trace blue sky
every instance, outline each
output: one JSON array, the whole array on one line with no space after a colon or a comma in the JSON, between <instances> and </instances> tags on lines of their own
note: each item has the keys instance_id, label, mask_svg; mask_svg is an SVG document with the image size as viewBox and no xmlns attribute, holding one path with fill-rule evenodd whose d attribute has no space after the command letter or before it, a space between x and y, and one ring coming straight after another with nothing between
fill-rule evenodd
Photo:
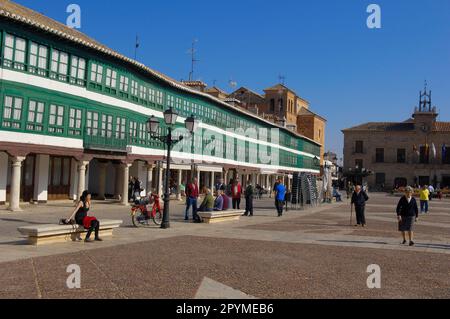
<instances>
[{"instance_id":1,"label":"blue sky","mask_svg":"<svg viewBox=\"0 0 450 319\"><path fill-rule=\"evenodd\" d=\"M63 22L67 19L66 6L71 3L80 4L82 11L82 32L126 55L133 57L135 37L139 34L141 44L137 60L178 80L187 78L190 70L190 58L187 53L194 38L198 39L198 61L195 78L229 90L229 79L260 92L277 82L280 74L286 76L286 84L311 103L311 108L328 119L326 149L342 153L343 141L341 129L369 121L400 121L409 117L418 101L419 90L423 88L425 78L433 92L433 102L440 111L440 120L450 122L450 0L388 0L384 1L344 0L311 1L295 0L262 1L254 0L237 1L137 0L119 1L93 0L16 0L20 3ZM382 11L382 29L368 29L366 7L372 3L380 4Z\"/></svg>"}]
</instances>

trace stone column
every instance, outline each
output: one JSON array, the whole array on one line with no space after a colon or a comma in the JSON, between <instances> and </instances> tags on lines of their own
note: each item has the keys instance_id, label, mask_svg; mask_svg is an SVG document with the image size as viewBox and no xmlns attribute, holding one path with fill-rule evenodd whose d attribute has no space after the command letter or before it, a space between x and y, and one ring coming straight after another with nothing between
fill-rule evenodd
<instances>
[{"instance_id":1,"label":"stone column","mask_svg":"<svg viewBox=\"0 0 450 319\"><path fill-rule=\"evenodd\" d=\"M7 178L9 165L8 160L8 154L3 152L0 152L0 205L4 205L6 202L6 196Z\"/></svg>"},{"instance_id":2,"label":"stone column","mask_svg":"<svg viewBox=\"0 0 450 319\"><path fill-rule=\"evenodd\" d=\"M223 176L224 184L227 185L228 185L229 181L228 174L228 170L224 170Z\"/></svg>"},{"instance_id":3,"label":"stone column","mask_svg":"<svg viewBox=\"0 0 450 319\"><path fill-rule=\"evenodd\" d=\"M48 193L49 165L50 155L37 155L36 158L35 168L34 191L33 200L38 203L46 203L48 199Z\"/></svg>"},{"instance_id":4,"label":"stone column","mask_svg":"<svg viewBox=\"0 0 450 319\"><path fill-rule=\"evenodd\" d=\"M106 199L105 195L106 189L106 171L107 163L105 162L98 162L99 176L99 189L98 200L104 200Z\"/></svg>"},{"instance_id":5,"label":"stone column","mask_svg":"<svg viewBox=\"0 0 450 319\"><path fill-rule=\"evenodd\" d=\"M181 170L178 170L178 176L177 193L177 200L181 201L182 199L181 193L180 186L181 185L183 181L182 180L183 170L179 169Z\"/></svg>"},{"instance_id":6,"label":"stone column","mask_svg":"<svg viewBox=\"0 0 450 319\"><path fill-rule=\"evenodd\" d=\"M147 164L147 180L146 193L153 192L153 173L154 165L152 164Z\"/></svg>"},{"instance_id":7,"label":"stone column","mask_svg":"<svg viewBox=\"0 0 450 319\"><path fill-rule=\"evenodd\" d=\"M212 188L210 188L212 192L214 192L215 180L214 182L215 176L215 172L211 172L210 175L210 187Z\"/></svg>"},{"instance_id":8,"label":"stone column","mask_svg":"<svg viewBox=\"0 0 450 319\"><path fill-rule=\"evenodd\" d=\"M132 164L124 163L121 165L123 170L122 172L123 174L122 179L123 183L122 188L122 199L121 203L123 206L127 206L129 205L128 198L128 188L129 174L129 170Z\"/></svg>"},{"instance_id":9,"label":"stone column","mask_svg":"<svg viewBox=\"0 0 450 319\"><path fill-rule=\"evenodd\" d=\"M79 162L78 163L78 182L77 201L79 200L82 194L85 190L86 186L86 168L89 163L89 161L81 161Z\"/></svg>"},{"instance_id":10,"label":"stone column","mask_svg":"<svg viewBox=\"0 0 450 319\"><path fill-rule=\"evenodd\" d=\"M201 178L200 171L201 170L197 169L196 175L198 183L199 188L201 184L200 176Z\"/></svg>"},{"instance_id":11,"label":"stone column","mask_svg":"<svg viewBox=\"0 0 450 319\"><path fill-rule=\"evenodd\" d=\"M10 199L10 203L9 210L14 212L17 211L21 211L20 206L20 200L21 178L21 171L22 163L27 158L22 156L12 157L12 165L11 182Z\"/></svg>"}]
</instances>

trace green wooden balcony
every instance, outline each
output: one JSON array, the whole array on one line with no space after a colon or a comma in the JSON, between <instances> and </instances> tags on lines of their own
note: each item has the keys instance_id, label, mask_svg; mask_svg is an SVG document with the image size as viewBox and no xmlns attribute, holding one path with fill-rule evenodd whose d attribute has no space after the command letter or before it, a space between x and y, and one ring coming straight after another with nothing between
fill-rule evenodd
<instances>
[{"instance_id":1,"label":"green wooden balcony","mask_svg":"<svg viewBox=\"0 0 450 319\"><path fill-rule=\"evenodd\" d=\"M84 148L90 150L106 151L117 152L126 152L127 150L128 141L127 138L123 139L116 138L115 136L108 137L108 136L97 135L93 135L85 134L83 140L84 144Z\"/></svg>"}]
</instances>

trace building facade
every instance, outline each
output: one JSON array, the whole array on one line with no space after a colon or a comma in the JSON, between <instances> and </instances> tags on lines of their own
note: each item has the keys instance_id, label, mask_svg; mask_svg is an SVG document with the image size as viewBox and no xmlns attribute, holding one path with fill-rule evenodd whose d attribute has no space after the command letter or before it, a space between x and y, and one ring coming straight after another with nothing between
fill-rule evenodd
<instances>
[{"instance_id":1,"label":"building facade","mask_svg":"<svg viewBox=\"0 0 450 319\"><path fill-rule=\"evenodd\" d=\"M50 200L78 198L83 190L88 189L99 199L110 197L121 198L123 205L128 203L128 182L130 176L138 177L145 187L145 192L152 190L161 193L165 154L164 145L150 136L145 124L151 115L162 119L164 109L173 108L179 113L177 134L186 135L183 123L186 118L193 115L202 122L193 137L188 136L172 151L174 164L171 183L178 185L195 176L199 178L203 186L212 187L219 177L227 180L237 176L244 180L250 175L261 185L270 186L276 176L287 176L295 172L320 173L315 160L320 154L321 145L313 140L263 119L252 113L233 106L215 97L189 87L120 54L110 49L81 33L31 10L7 0L0 0L0 204L8 202L11 210L20 210L20 201L44 203ZM161 124L160 133L165 134L166 128Z\"/></svg>"},{"instance_id":2,"label":"building facade","mask_svg":"<svg viewBox=\"0 0 450 319\"><path fill-rule=\"evenodd\" d=\"M438 116L436 107L432 107L431 94L426 88L421 92L419 107L415 108L413 116L403 122L368 123L344 130L344 169L350 178L363 175L372 189L389 190L396 187L426 185L433 185L437 187L450 187L450 122L441 122L436 120ZM362 171L367 174L358 174Z\"/></svg>"}]
</instances>

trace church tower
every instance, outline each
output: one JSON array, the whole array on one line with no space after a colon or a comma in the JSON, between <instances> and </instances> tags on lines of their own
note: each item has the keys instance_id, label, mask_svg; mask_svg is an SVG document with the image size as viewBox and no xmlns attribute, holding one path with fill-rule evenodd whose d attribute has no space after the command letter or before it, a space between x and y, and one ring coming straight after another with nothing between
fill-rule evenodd
<instances>
[{"instance_id":1,"label":"church tower","mask_svg":"<svg viewBox=\"0 0 450 319\"><path fill-rule=\"evenodd\" d=\"M432 105L432 94L431 90L427 92L427 84L425 84L424 92L420 91L419 103L419 107L416 107L413 116L416 130L417 130L423 133L430 133L432 130L436 121L438 114L436 111L436 107Z\"/></svg>"}]
</instances>

